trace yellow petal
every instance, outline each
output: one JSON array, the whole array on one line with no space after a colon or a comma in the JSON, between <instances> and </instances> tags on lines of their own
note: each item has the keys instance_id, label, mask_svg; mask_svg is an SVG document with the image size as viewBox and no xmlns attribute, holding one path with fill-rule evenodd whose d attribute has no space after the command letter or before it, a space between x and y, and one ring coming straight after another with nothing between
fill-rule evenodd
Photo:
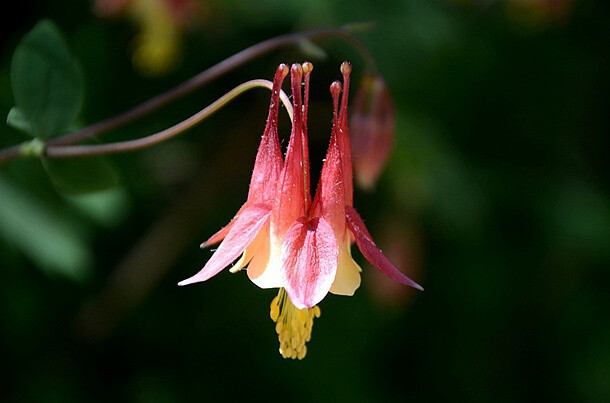
<instances>
[{"instance_id":1,"label":"yellow petal","mask_svg":"<svg viewBox=\"0 0 610 403\"><path fill-rule=\"evenodd\" d=\"M243 253L241 257L233 266L229 271L235 273L243 269L247 264L250 271L251 261L257 260L261 260L265 261L268 260L268 247L265 246L268 242L268 233L269 223L266 223Z\"/></svg>"},{"instance_id":2,"label":"yellow petal","mask_svg":"<svg viewBox=\"0 0 610 403\"><path fill-rule=\"evenodd\" d=\"M278 288L283 286L283 278L281 270L281 260L280 255L281 249L281 245L278 246L274 239L270 239L269 234L269 226L265 226L267 242L260 247L258 252L252 259L248 267L248 276L254 284L261 288Z\"/></svg>"},{"instance_id":3,"label":"yellow petal","mask_svg":"<svg viewBox=\"0 0 610 403\"><path fill-rule=\"evenodd\" d=\"M351 247L349 234L347 236L344 244L339 251L337 273L334 281L329 292L338 295L352 296L356 290L359 288L361 281L360 273L361 269L357 263L353 259L351 255Z\"/></svg>"},{"instance_id":4,"label":"yellow petal","mask_svg":"<svg viewBox=\"0 0 610 403\"><path fill-rule=\"evenodd\" d=\"M252 282L259 287L264 289L271 288L278 288L283 286L283 276L281 270L281 261L279 251L271 251L269 257L265 262L263 259L253 259L248 269L248 275Z\"/></svg>"}]
</instances>

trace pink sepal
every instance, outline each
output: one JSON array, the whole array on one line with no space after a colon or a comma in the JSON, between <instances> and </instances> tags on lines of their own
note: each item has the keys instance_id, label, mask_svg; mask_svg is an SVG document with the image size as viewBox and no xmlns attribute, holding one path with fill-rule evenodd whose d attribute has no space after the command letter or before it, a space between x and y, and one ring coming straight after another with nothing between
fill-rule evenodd
<instances>
[{"instance_id":1,"label":"pink sepal","mask_svg":"<svg viewBox=\"0 0 610 403\"><path fill-rule=\"evenodd\" d=\"M257 204L244 207L238 215L224 239L210 259L199 273L177 284L181 286L204 281L212 277L217 274L241 255L248 245L252 242L271 214L271 207L264 204Z\"/></svg>"},{"instance_id":2,"label":"pink sepal","mask_svg":"<svg viewBox=\"0 0 610 403\"><path fill-rule=\"evenodd\" d=\"M242 211L246 208L249 203L246 202L238 211L236 215L231 220L228 224L213 235L206 241L201 244L200 247L202 249L218 243L222 241L227 235L230 230L238 218Z\"/></svg>"},{"instance_id":3,"label":"pink sepal","mask_svg":"<svg viewBox=\"0 0 610 403\"><path fill-rule=\"evenodd\" d=\"M376 268L384 274L395 281L410 286L419 290L424 291L422 287L399 270L382 252L376 245L357 212L350 206L345 206L347 224L354 236L357 244L364 257Z\"/></svg>"}]
</instances>

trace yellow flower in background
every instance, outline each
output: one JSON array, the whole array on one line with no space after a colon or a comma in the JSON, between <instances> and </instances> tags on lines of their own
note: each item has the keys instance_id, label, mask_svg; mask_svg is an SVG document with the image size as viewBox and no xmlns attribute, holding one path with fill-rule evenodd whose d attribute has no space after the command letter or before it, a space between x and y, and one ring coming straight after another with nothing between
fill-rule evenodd
<instances>
[{"instance_id":1,"label":"yellow flower in background","mask_svg":"<svg viewBox=\"0 0 610 403\"><path fill-rule=\"evenodd\" d=\"M192 17L196 15L200 4L195 0L96 0L95 9L97 15L104 17L119 15L126 15L137 26L139 31L134 40L134 49L132 60L135 68L144 75L153 76L161 75L172 69L180 58L181 38L182 32Z\"/></svg>"},{"instance_id":2,"label":"yellow flower in background","mask_svg":"<svg viewBox=\"0 0 610 403\"><path fill-rule=\"evenodd\" d=\"M128 10L131 17L140 28L140 32L135 39L135 48L132 58L134 66L145 75L160 75L171 69L175 64L179 55L180 41L180 32L175 23L165 0L133 0Z\"/></svg>"}]
</instances>

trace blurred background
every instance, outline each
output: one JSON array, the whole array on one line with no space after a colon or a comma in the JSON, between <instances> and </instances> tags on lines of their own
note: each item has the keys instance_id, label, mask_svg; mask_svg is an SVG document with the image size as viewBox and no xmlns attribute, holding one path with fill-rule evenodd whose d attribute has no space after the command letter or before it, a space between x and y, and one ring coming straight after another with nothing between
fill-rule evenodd
<instances>
[{"instance_id":1,"label":"blurred background","mask_svg":"<svg viewBox=\"0 0 610 403\"><path fill-rule=\"evenodd\" d=\"M352 298L329 295L323 302L304 361L282 360L268 306L277 291L258 289L242 274L224 272L208 282L181 288L175 284L198 271L211 254L197 245L227 223L246 198L255 152L265 122L270 93L261 89L246 94L203 123L178 138L146 150L110 157L121 183L112 189L74 197L56 191L38 160L28 158L0 166L0 229L1 395L3 401L54 402L89 401L171 402L239 399L304 401L496 401L610 402L610 283L609 86L610 3L585 0L495 0L367 1L310 2L263 0L255 2L190 0L40 1L13 2L16 11L2 13L2 44L0 52L0 117L14 105L9 74L12 54L20 39L43 17L55 21L82 67L86 88L81 126L115 115L179 83L241 49L273 36L302 29L372 21L375 26L356 35L369 47L395 101L396 135L392 155L373 192L356 191L354 203L379 245L398 266L426 288L423 293L391 283L373 270L354 247L355 259L363 265L362 286ZM354 65L354 89L366 66L357 50L334 37L309 46L285 48L258 59L153 114L103 136L102 142L140 137L183 120L241 82L255 78L271 79L278 62L314 61L310 118L312 172L319 172L330 134L331 104L327 86L339 76L339 63L348 58ZM26 139L18 131L0 124L0 147L16 144ZM287 143L290 122L281 112L282 143Z\"/></svg>"}]
</instances>

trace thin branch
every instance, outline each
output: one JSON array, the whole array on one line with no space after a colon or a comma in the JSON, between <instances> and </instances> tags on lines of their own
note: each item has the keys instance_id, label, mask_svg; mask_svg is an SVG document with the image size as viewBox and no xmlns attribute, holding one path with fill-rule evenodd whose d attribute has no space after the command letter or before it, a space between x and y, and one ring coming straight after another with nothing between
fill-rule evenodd
<instances>
[{"instance_id":1,"label":"thin branch","mask_svg":"<svg viewBox=\"0 0 610 403\"><path fill-rule=\"evenodd\" d=\"M10 146L1 150L0 151L0 164L3 163L22 157L21 149L25 143L21 143L23 144L19 144L11 146Z\"/></svg>"},{"instance_id":2,"label":"thin branch","mask_svg":"<svg viewBox=\"0 0 610 403\"><path fill-rule=\"evenodd\" d=\"M71 133L48 140L47 145L54 146L72 144L114 129L143 116L175 100L182 96L186 95L255 58L279 48L293 44L304 38L337 37L352 44L359 52L365 61L368 70L376 70L374 59L367 46L344 27L314 29L277 36L249 47L235 54L202 72L181 84L163 93L158 95L131 109L113 117L103 120ZM22 156L22 146L28 142L0 149L0 164Z\"/></svg>"},{"instance_id":3,"label":"thin branch","mask_svg":"<svg viewBox=\"0 0 610 403\"><path fill-rule=\"evenodd\" d=\"M208 106L189 118L165 130L138 139L105 144L89 145L54 146L48 145L45 150L44 155L49 158L81 157L86 156L121 153L146 148L167 140L193 127L220 109L241 94L253 88L262 87L272 90L273 83L267 80L258 79L249 81L236 87ZM293 119L293 108L287 95L280 89L280 98L286 109L291 120Z\"/></svg>"},{"instance_id":4,"label":"thin branch","mask_svg":"<svg viewBox=\"0 0 610 403\"><path fill-rule=\"evenodd\" d=\"M202 72L181 84L121 114L94 124L64 136L49 140L49 145L60 145L73 143L113 129L138 118L169 103L174 100L195 90L246 63L260 56L278 48L290 45L304 38L313 38L329 36L337 36L353 44L362 54L369 68L374 69L374 60L365 45L348 31L342 28L321 28L282 35L269 39L249 47L235 54Z\"/></svg>"}]
</instances>

